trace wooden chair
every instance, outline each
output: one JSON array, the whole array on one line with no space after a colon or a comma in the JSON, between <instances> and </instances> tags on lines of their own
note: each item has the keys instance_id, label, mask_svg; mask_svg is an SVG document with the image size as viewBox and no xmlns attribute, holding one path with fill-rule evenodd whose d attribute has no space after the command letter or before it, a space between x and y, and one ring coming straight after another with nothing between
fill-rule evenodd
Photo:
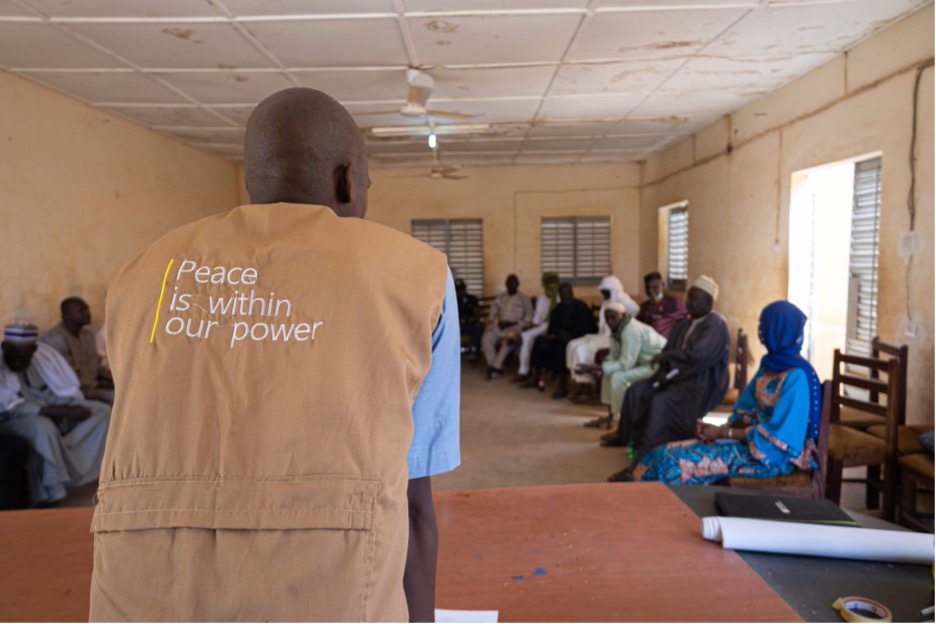
<instances>
[{"instance_id":1,"label":"wooden chair","mask_svg":"<svg viewBox=\"0 0 936 624\"><path fill-rule=\"evenodd\" d=\"M772 479L739 478L741 477L729 478L717 484L754 489L764 493L805 498L822 498L824 493L828 459L829 425L831 407L832 381L825 381L822 387L822 415L815 459L818 466L818 470L806 471L797 471L788 475Z\"/></svg>"},{"instance_id":2,"label":"wooden chair","mask_svg":"<svg viewBox=\"0 0 936 624\"><path fill-rule=\"evenodd\" d=\"M918 490L933 491L934 477L934 460L928 453L918 453L904 456L899 458L899 480L900 486L898 494L896 520L898 524L923 532L933 532L933 517L926 521L916 508Z\"/></svg>"},{"instance_id":3,"label":"wooden chair","mask_svg":"<svg viewBox=\"0 0 936 624\"><path fill-rule=\"evenodd\" d=\"M899 391L904 399L906 395L908 360L908 347L891 345L880 340L876 335L872 340L871 347L871 358L884 359L891 357L898 359L899 363L900 383ZM863 430L867 430L871 427L885 425L884 417L848 407L843 406L840 414L841 424ZM899 417L899 424L904 425L906 400L901 401L902 408ZM875 391L869 391L869 400L873 402L879 402L879 397ZM872 369L868 374L873 379L879 379L879 371Z\"/></svg>"},{"instance_id":4,"label":"wooden chair","mask_svg":"<svg viewBox=\"0 0 936 624\"><path fill-rule=\"evenodd\" d=\"M838 348L834 354L830 418L828 472L826 476L826 496L834 502L840 503L843 468L863 466L884 466L884 476L879 483L869 480L868 485L873 492L867 496L874 505L868 508L875 508L878 495L882 494L884 519L892 520L896 481L896 436L899 414L901 407L899 363L897 359L881 359L843 354ZM888 434L887 438L881 438L848 426L841 424L841 412L843 407L884 417ZM844 385L869 391L869 400L846 396L843 391ZM864 376L845 370L846 365L853 367L864 367L874 372L871 376ZM888 378L886 382L879 377L883 373ZM886 404L881 403L882 394L886 399Z\"/></svg>"},{"instance_id":5,"label":"wooden chair","mask_svg":"<svg viewBox=\"0 0 936 624\"><path fill-rule=\"evenodd\" d=\"M733 382L725 395L719 405L714 408L713 412L726 413L731 413L733 407L747 386L748 380L748 365L750 357L748 346L748 336L739 328L737 333L737 337L735 350L734 377Z\"/></svg>"}]
</instances>

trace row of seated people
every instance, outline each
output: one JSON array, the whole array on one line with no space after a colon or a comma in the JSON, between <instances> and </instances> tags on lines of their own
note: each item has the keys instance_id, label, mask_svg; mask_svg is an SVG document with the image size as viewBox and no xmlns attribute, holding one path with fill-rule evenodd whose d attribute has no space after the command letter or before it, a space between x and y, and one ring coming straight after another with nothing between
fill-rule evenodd
<instances>
[{"instance_id":1,"label":"row of seated people","mask_svg":"<svg viewBox=\"0 0 936 624\"><path fill-rule=\"evenodd\" d=\"M602 364L602 402L609 405L610 417L619 413L618 428L602 437L602 446L631 447L634 462L608 479L612 481L649 480L688 484L709 483L735 476L769 478L815 467L815 448L821 413L821 385L811 365L799 355L807 316L789 302L776 302L763 309L758 335L768 351L757 373L740 397L726 425L718 427L704 423L701 419L724 398L728 385L729 332L725 319L713 309L719 290L714 280L702 275L688 291L684 309L669 317L668 338L638 319L633 316L626 303L612 300L607 292L601 315L610 332L610 353ZM649 274L645 280L651 306L657 305L657 315L662 317L663 307L658 293L658 274ZM600 365L585 362L570 369L578 373L594 373Z\"/></svg>"},{"instance_id":2,"label":"row of seated people","mask_svg":"<svg viewBox=\"0 0 936 624\"><path fill-rule=\"evenodd\" d=\"M5 472L2 494L4 508L24 506L16 492L25 464L28 504L35 506L54 506L66 497L68 490L96 482L99 475L114 397L113 384L104 360L98 350L97 336L90 328L90 313L86 302L71 297L61 303L62 322L40 337L38 327L27 323L16 323L5 326L0 361L0 456Z\"/></svg>"}]
</instances>

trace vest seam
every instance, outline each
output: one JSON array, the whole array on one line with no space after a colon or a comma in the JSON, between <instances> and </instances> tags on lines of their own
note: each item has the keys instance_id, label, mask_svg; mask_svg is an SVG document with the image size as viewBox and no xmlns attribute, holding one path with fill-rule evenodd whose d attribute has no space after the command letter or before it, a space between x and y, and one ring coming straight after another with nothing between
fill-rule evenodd
<instances>
[{"instance_id":1,"label":"vest seam","mask_svg":"<svg viewBox=\"0 0 936 624\"><path fill-rule=\"evenodd\" d=\"M332 477L312 475L287 475L280 477L250 477L246 476L230 477L202 477L191 475L150 477L121 479L104 481L99 484L99 490L103 490L108 488L125 487L153 484L182 482L191 483L205 483L222 484L226 482L243 483L281 483L285 484L320 481L337 482L354 482L365 483L369 485L380 485L381 481L375 477Z\"/></svg>"}]
</instances>

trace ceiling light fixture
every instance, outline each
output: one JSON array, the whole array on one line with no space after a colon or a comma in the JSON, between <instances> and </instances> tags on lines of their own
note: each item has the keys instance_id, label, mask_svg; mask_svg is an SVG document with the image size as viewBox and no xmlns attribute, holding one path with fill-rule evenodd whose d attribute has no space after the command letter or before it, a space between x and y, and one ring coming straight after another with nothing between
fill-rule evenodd
<instances>
[{"instance_id":1,"label":"ceiling light fixture","mask_svg":"<svg viewBox=\"0 0 936 624\"><path fill-rule=\"evenodd\" d=\"M426 125L378 126L365 129L364 133L375 137L388 136L421 136L434 134L439 135L451 135L481 133L491 132L493 128L490 123L465 123L467 124Z\"/></svg>"}]
</instances>

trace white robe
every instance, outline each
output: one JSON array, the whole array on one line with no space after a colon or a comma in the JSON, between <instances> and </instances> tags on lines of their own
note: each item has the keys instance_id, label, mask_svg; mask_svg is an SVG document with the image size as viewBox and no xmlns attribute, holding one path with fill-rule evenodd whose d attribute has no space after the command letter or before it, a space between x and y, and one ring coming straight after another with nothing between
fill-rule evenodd
<instances>
[{"instance_id":1,"label":"white robe","mask_svg":"<svg viewBox=\"0 0 936 624\"><path fill-rule=\"evenodd\" d=\"M566 363L572 378L577 384L591 384L593 380L592 376L587 374L577 374L574 369L581 364L594 364L597 351L610 348L610 331L605 318L605 310L608 303L615 302L623 304L630 315L635 316L639 311L639 306L624 290L619 280L610 276L602 280L599 289L606 289L610 291L610 298L603 302L599 311L599 330L597 334L589 334L570 341L567 346L566 355Z\"/></svg>"},{"instance_id":2,"label":"white robe","mask_svg":"<svg viewBox=\"0 0 936 624\"><path fill-rule=\"evenodd\" d=\"M65 497L67 488L79 487L96 481L99 476L111 411L110 406L103 403L76 398L70 391L69 371L77 384L77 377L61 356L51 348L47 347L55 356L44 354L42 358L34 357L30 368L19 374L10 371L0 356L0 429L18 435L28 441L31 446L29 473L30 498L33 504L54 503ZM42 407L49 404L75 404L84 406L92 412L90 416L63 435L52 420L39 414ZM55 355L62 361L56 362Z\"/></svg>"}]
</instances>

